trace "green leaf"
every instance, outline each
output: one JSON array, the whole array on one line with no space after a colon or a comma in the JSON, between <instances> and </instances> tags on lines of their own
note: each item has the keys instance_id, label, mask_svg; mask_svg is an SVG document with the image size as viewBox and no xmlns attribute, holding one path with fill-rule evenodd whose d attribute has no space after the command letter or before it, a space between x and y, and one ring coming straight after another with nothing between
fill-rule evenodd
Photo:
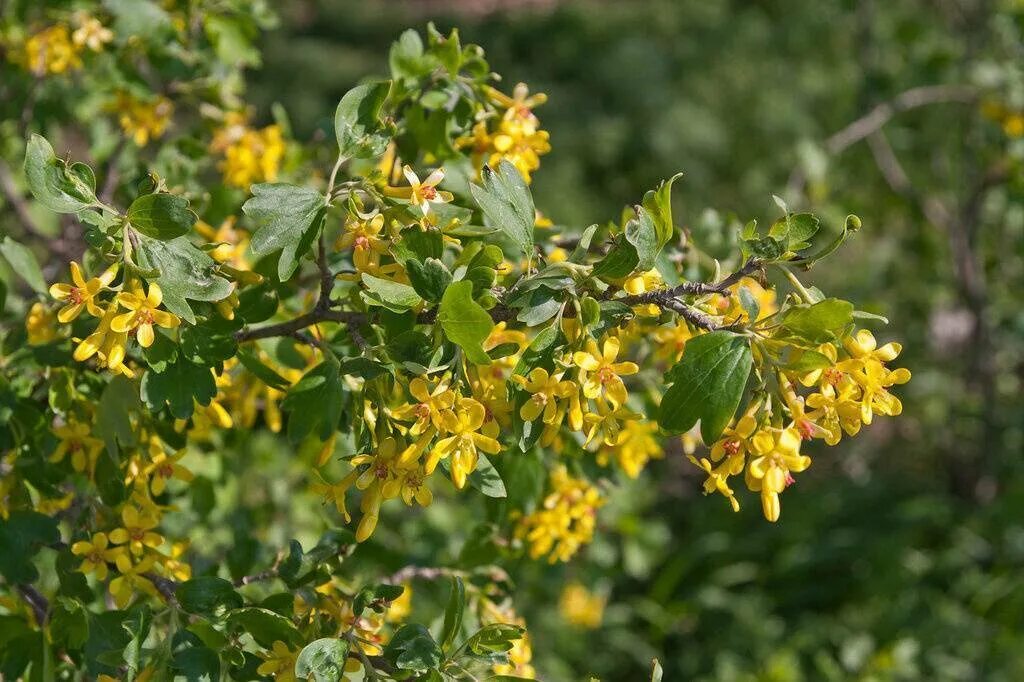
<instances>
[{"instance_id":1,"label":"green leaf","mask_svg":"<svg viewBox=\"0 0 1024 682\"><path fill-rule=\"evenodd\" d=\"M214 377L210 367L194 363L181 355L168 364L160 371L151 368L143 376L141 386L141 397L152 410L160 410L166 403L175 419L187 419L191 417L194 409L194 402L208 406L217 393Z\"/></svg>"},{"instance_id":2,"label":"green leaf","mask_svg":"<svg viewBox=\"0 0 1024 682\"><path fill-rule=\"evenodd\" d=\"M325 199L321 193L313 189L282 183L263 183L251 186L253 196L246 201L242 208L243 213L254 221L257 227L252 236L250 247L252 254L258 258L280 251L281 255L278 264L278 279L283 282L289 279L295 271L302 256L308 252L315 241L323 223L325 212Z\"/></svg>"},{"instance_id":3,"label":"green leaf","mask_svg":"<svg viewBox=\"0 0 1024 682\"><path fill-rule=\"evenodd\" d=\"M227 280L214 274L217 264L210 256L196 247L185 236L165 241L151 238L133 231L133 238L136 243L139 264L142 268L158 271L159 276L146 278L160 285L163 295L163 305L170 311L191 324L195 324L195 316L186 300L205 301L219 301L227 297L232 291L232 286Z\"/></svg>"},{"instance_id":4,"label":"green leaf","mask_svg":"<svg viewBox=\"0 0 1024 682\"><path fill-rule=\"evenodd\" d=\"M262 381L267 385L279 390L287 390L290 385L288 381L274 370L265 364L254 354L248 350L244 349L239 349L237 356L239 360L246 369Z\"/></svg>"},{"instance_id":5,"label":"green leaf","mask_svg":"<svg viewBox=\"0 0 1024 682\"><path fill-rule=\"evenodd\" d=\"M503 498L507 496L506 488L500 475L496 469L487 457L483 453L479 453L477 467L469 475L468 479L471 485L480 490L485 496L496 498Z\"/></svg>"},{"instance_id":6,"label":"green leaf","mask_svg":"<svg viewBox=\"0 0 1024 682\"><path fill-rule=\"evenodd\" d=\"M820 220L811 213L799 213L797 214L789 214L775 221L769 229L769 237L774 239L786 245L786 251L797 251L810 247L810 239L820 230Z\"/></svg>"},{"instance_id":7,"label":"green leaf","mask_svg":"<svg viewBox=\"0 0 1024 682\"><path fill-rule=\"evenodd\" d=\"M379 115L391 89L391 81L380 81L357 86L349 91L341 98L335 113L335 130L340 156L350 158L371 158L380 155L385 151L390 140L388 136L380 132L383 127Z\"/></svg>"},{"instance_id":8,"label":"green leaf","mask_svg":"<svg viewBox=\"0 0 1024 682\"><path fill-rule=\"evenodd\" d=\"M246 607L233 610L227 615L227 622L229 626L248 633L262 646L270 648L275 641L282 641L288 644L295 645L301 643L302 637L295 625L290 619L266 608L258 607Z\"/></svg>"},{"instance_id":9,"label":"green leaf","mask_svg":"<svg viewBox=\"0 0 1024 682\"><path fill-rule=\"evenodd\" d=\"M96 434L104 440L108 453L115 458L119 455L119 446L134 446L136 442L135 430L132 425L131 414L141 409L140 390L137 382L122 375L118 375L113 377L104 389L97 404L95 422Z\"/></svg>"},{"instance_id":10,"label":"green leaf","mask_svg":"<svg viewBox=\"0 0 1024 682\"><path fill-rule=\"evenodd\" d=\"M0 518L0 573L9 584L28 583L35 581L40 575L31 560L42 546L59 542L61 538L56 519L34 511L16 510L11 512L6 519Z\"/></svg>"},{"instance_id":11,"label":"green leaf","mask_svg":"<svg viewBox=\"0 0 1024 682\"><path fill-rule=\"evenodd\" d=\"M342 679L349 648L348 643L344 640L336 638L320 638L306 645L297 656L295 667L295 675L298 679L307 680L312 677L315 682L337 682Z\"/></svg>"},{"instance_id":12,"label":"green leaf","mask_svg":"<svg viewBox=\"0 0 1024 682\"><path fill-rule=\"evenodd\" d=\"M636 269L639 262L639 256L635 246L626 239L625 235L618 235L613 241L611 248L605 256L595 264L593 275L604 280L616 280L626 277Z\"/></svg>"},{"instance_id":13,"label":"green leaf","mask_svg":"<svg viewBox=\"0 0 1024 682\"><path fill-rule=\"evenodd\" d=\"M687 343L683 357L664 377L672 385L662 398L658 421L662 428L676 433L688 431L699 419L701 423L701 434L705 443L714 443L736 412L751 369L752 361L750 346L744 337L722 330L698 336Z\"/></svg>"},{"instance_id":14,"label":"green leaf","mask_svg":"<svg viewBox=\"0 0 1024 682\"><path fill-rule=\"evenodd\" d=\"M650 216L654 227L659 249L670 241L675 229L672 216L671 193L674 183L684 174L680 172L660 184L656 189L646 191L641 204Z\"/></svg>"},{"instance_id":15,"label":"green leaf","mask_svg":"<svg viewBox=\"0 0 1024 682\"><path fill-rule=\"evenodd\" d=\"M29 188L36 200L51 210L60 213L75 213L97 203L95 192L95 177L85 164L75 164L71 167L61 159L57 158L51 145L45 138L34 133L27 144L25 162L25 171Z\"/></svg>"},{"instance_id":16,"label":"green leaf","mask_svg":"<svg viewBox=\"0 0 1024 682\"><path fill-rule=\"evenodd\" d=\"M397 79L412 79L427 75L433 69L433 60L426 58L422 39L415 29L407 29L391 47L389 53L389 65L392 76Z\"/></svg>"},{"instance_id":17,"label":"green leaf","mask_svg":"<svg viewBox=\"0 0 1024 682\"><path fill-rule=\"evenodd\" d=\"M365 357L356 357L341 361L339 371L344 374L351 376L359 377L366 380L371 380L390 371L388 366Z\"/></svg>"},{"instance_id":18,"label":"green leaf","mask_svg":"<svg viewBox=\"0 0 1024 682\"><path fill-rule=\"evenodd\" d=\"M54 601L50 616L50 632L55 643L74 649L80 648L88 640L89 634L88 612L80 601L63 597L57 597Z\"/></svg>"},{"instance_id":19,"label":"green leaf","mask_svg":"<svg viewBox=\"0 0 1024 682\"><path fill-rule=\"evenodd\" d=\"M338 363L329 358L308 371L289 391L282 403L282 408L289 413L287 432L289 438L294 444L300 441L314 431L321 441L326 441L336 429L341 413L344 394L344 388Z\"/></svg>"},{"instance_id":20,"label":"green leaf","mask_svg":"<svg viewBox=\"0 0 1024 682\"><path fill-rule=\"evenodd\" d=\"M402 585L382 584L366 585L358 591L352 605L353 612L358 618L367 607L378 613L384 613L387 609L389 604L400 597L405 589Z\"/></svg>"},{"instance_id":21,"label":"green leaf","mask_svg":"<svg viewBox=\"0 0 1024 682\"><path fill-rule=\"evenodd\" d=\"M180 335L181 351L186 358L195 362L211 366L229 359L235 356L239 345L231 334L218 331L202 325L184 328Z\"/></svg>"},{"instance_id":22,"label":"green leaf","mask_svg":"<svg viewBox=\"0 0 1024 682\"><path fill-rule=\"evenodd\" d=\"M812 343L823 343L834 339L853 323L854 306L851 302L835 298L828 298L811 305L801 305L790 308L783 316L781 322L782 326L791 333Z\"/></svg>"},{"instance_id":23,"label":"green leaf","mask_svg":"<svg viewBox=\"0 0 1024 682\"><path fill-rule=\"evenodd\" d=\"M166 193L155 193L140 196L130 205L127 215L129 223L139 232L154 239L167 240L182 236L189 232L197 220L196 214L189 209L189 201L183 197Z\"/></svg>"},{"instance_id":24,"label":"green leaf","mask_svg":"<svg viewBox=\"0 0 1024 682\"><path fill-rule=\"evenodd\" d=\"M220 659L216 651L206 646L193 646L174 652L171 662L171 669L178 674L172 679L188 682L216 682L221 679L220 668Z\"/></svg>"},{"instance_id":25,"label":"green leaf","mask_svg":"<svg viewBox=\"0 0 1024 682\"><path fill-rule=\"evenodd\" d=\"M363 292L363 299L370 305L378 305L399 313L404 312L422 303L422 299L415 289L411 286L390 280L376 277L366 273L362 273L361 277L363 284L367 287L367 291Z\"/></svg>"},{"instance_id":26,"label":"green leaf","mask_svg":"<svg viewBox=\"0 0 1024 682\"><path fill-rule=\"evenodd\" d=\"M175 597L183 610L189 613L207 616L214 616L226 609L240 608L244 603L242 597L234 588L231 582L221 578L212 576L200 576L180 584L175 593Z\"/></svg>"},{"instance_id":27,"label":"green leaf","mask_svg":"<svg viewBox=\"0 0 1024 682\"><path fill-rule=\"evenodd\" d=\"M452 342L461 347L470 361L479 365L490 364L491 360L481 346L493 330L494 324L488 312L472 298L472 283L464 280L450 285L442 297L437 318L441 325L446 337Z\"/></svg>"},{"instance_id":28,"label":"green leaf","mask_svg":"<svg viewBox=\"0 0 1024 682\"><path fill-rule=\"evenodd\" d=\"M142 646L149 633L153 615L148 605L140 604L132 608L128 615L122 623L122 627L126 630L131 637L123 652L123 658L129 673L130 679L140 671L143 652Z\"/></svg>"},{"instance_id":29,"label":"green leaf","mask_svg":"<svg viewBox=\"0 0 1024 682\"><path fill-rule=\"evenodd\" d=\"M532 254L534 246L533 233L535 218L535 210L532 195L522 176L512 163L503 159L500 163L497 170L485 165L482 170L483 186L470 185L471 194L483 212L486 224L501 230L519 247L524 254Z\"/></svg>"},{"instance_id":30,"label":"green leaf","mask_svg":"<svg viewBox=\"0 0 1024 682\"><path fill-rule=\"evenodd\" d=\"M426 300L432 302L439 302L448 286L452 283L452 275L444 264L436 258L427 258L424 262L411 258L405 261L405 266L410 282L417 293Z\"/></svg>"},{"instance_id":31,"label":"green leaf","mask_svg":"<svg viewBox=\"0 0 1024 682\"><path fill-rule=\"evenodd\" d=\"M495 623L483 627L468 639L464 645L469 652L479 656L486 656L495 652L506 652L512 649L514 642L522 638L526 628L516 625Z\"/></svg>"},{"instance_id":32,"label":"green leaf","mask_svg":"<svg viewBox=\"0 0 1024 682\"><path fill-rule=\"evenodd\" d=\"M426 627L420 624L406 624L395 633L384 649L384 656L400 669L420 672L438 668L443 658L442 650L433 639Z\"/></svg>"},{"instance_id":33,"label":"green leaf","mask_svg":"<svg viewBox=\"0 0 1024 682\"><path fill-rule=\"evenodd\" d=\"M662 247L654 220L649 212L641 206L636 206L636 218L629 220L626 225L624 231L625 240L635 248L637 256L637 262L633 269L641 272L645 272L653 268L657 257Z\"/></svg>"},{"instance_id":34,"label":"green leaf","mask_svg":"<svg viewBox=\"0 0 1024 682\"><path fill-rule=\"evenodd\" d=\"M441 639L441 648L447 651L453 645L462 623L466 603L465 586L460 576L452 576L449 597L445 611Z\"/></svg>"},{"instance_id":35,"label":"green leaf","mask_svg":"<svg viewBox=\"0 0 1024 682\"><path fill-rule=\"evenodd\" d=\"M6 236L0 242L0 252L10 265L12 271L22 279L36 292L44 295L48 292L46 282L36 258L29 248Z\"/></svg>"}]
</instances>

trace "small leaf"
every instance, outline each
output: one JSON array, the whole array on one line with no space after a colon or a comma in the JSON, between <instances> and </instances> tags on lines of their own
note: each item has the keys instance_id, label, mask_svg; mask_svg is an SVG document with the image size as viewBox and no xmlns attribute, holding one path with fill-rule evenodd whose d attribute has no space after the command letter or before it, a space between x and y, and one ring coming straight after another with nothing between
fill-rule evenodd
<instances>
[{"instance_id":1,"label":"small leaf","mask_svg":"<svg viewBox=\"0 0 1024 682\"><path fill-rule=\"evenodd\" d=\"M448 286L452 283L452 275L444 264L436 258L428 258L421 262L413 257L405 261L406 270L411 284L417 293L426 300L432 302L439 302Z\"/></svg>"},{"instance_id":2,"label":"small leaf","mask_svg":"<svg viewBox=\"0 0 1024 682\"><path fill-rule=\"evenodd\" d=\"M36 258L30 249L6 235L0 242L0 252L10 265L12 271L26 282L35 292L46 295L47 291L46 282Z\"/></svg>"},{"instance_id":3,"label":"small leaf","mask_svg":"<svg viewBox=\"0 0 1024 682\"><path fill-rule=\"evenodd\" d=\"M445 611L441 639L441 648L446 651L451 648L461 627L466 603L465 586L460 576L452 576L449 597Z\"/></svg>"},{"instance_id":4,"label":"small leaf","mask_svg":"<svg viewBox=\"0 0 1024 682\"><path fill-rule=\"evenodd\" d=\"M245 349L239 349L237 356L242 365L250 372L270 387L280 390L287 390L290 385L288 381L274 370L265 364L253 353Z\"/></svg>"},{"instance_id":5,"label":"small leaf","mask_svg":"<svg viewBox=\"0 0 1024 682\"><path fill-rule=\"evenodd\" d=\"M495 325L487 311L472 298L472 283L464 280L450 285L442 297L437 319L441 325L446 337L455 344L461 347L470 361L479 365L489 365L491 361L482 346Z\"/></svg>"},{"instance_id":6,"label":"small leaf","mask_svg":"<svg viewBox=\"0 0 1024 682\"><path fill-rule=\"evenodd\" d=\"M402 670L425 671L436 668L444 658L441 650L433 639L426 627L420 624L409 624L401 627L392 637L386 646L384 652L385 657L394 663L396 667Z\"/></svg>"},{"instance_id":7,"label":"small leaf","mask_svg":"<svg viewBox=\"0 0 1024 682\"><path fill-rule=\"evenodd\" d=\"M282 641L288 644L295 645L301 643L302 636L292 621L288 618L268 609L259 607L246 607L233 610L227 615L227 622L229 626L250 634L256 642L265 647L270 648L275 641Z\"/></svg>"},{"instance_id":8,"label":"small leaf","mask_svg":"<svg viewBox=\"0 0 1024 682\"><path fill-rule=\"evenodd\" d=\"M344 640L336 638L322 638L313 641L305 646L298 655L295 666L295 675L298 679L307 680L312 677L315 682L337 682L343 678L345 670L345 665L349 650L348 643Z\"/></svg>"},{"instance_id":9,"label":"small leaf","mask_svg":"<svg viewBox=\"0 0 1024 682\"><path fill-rule=\"evenodd\" d=\"M341 99L335 112L335 131L340 155L349 158L369 158L383 154L389 141L388 136L379 133L382 127L379 115L391 89L391 81L381 81L357 86L346 93Z\"/></svg>"},{"instance_id":10,"label":"small leaf","mask_svg":"<svg viewBox=\"0 0 1024 682\"><path fill-rule=\"evenodd\" d=\"M242 207L243 213L254 221L258 227L252 235L250 247L252 254L258 258L280 251L281 255L278 264L278 279L283 282L289 279L295 271L302 256L310 250L322 226L325 213L325 199L321 193L313 189L282 183L264 183L251 186L252 195Z\"/></svg>"},{"instance_id":11,"label":"small leaf","mask_svg":"<svg viewBox=\"0 0 1024 682\"><path fill-rule=\"evenodd\" d=\"M717 331L698 336L688 342L682 359L664 376L672 385L662 398L658 420L662 428L676 433L688 431L700 419L701 433L705 443L712 443L718 438L736 412L751 369L752 359L750 347L745 338L726 331Z\"/></svg>"},{"instance_id":12,"label":"small leaf","mask_svg":"<svg viewBox=\"0 0 1024 682\"><path fill-rule=\"evenodd\" d=\"M62 160L57 158L51 145L46 139L34 133L27 144L25 160L25 172L30 190L37 201L53 211L60 213L75 213L97 203L95 192L95 178L91 170L84 164L76 164L71 168Z\"/></svg>"},{"instance_id":13,"label":"small leaf","mask_svg":"<svg viewBox=\"0 0 1024 682\"><path fill-rule=\"evenodd\" d=\"M183 610L189 613L207 616L213 616L225 609L240 608L243 604L243 600L230 582L222 578L211 576L200 576L180 584L175 592L175 597Z\"/></svg>"},{"instance_id":14,"label":"small leaf","mask_svg":"<svg viewBox=\"0 0 1024 682\"><path fill-rule=\"evenodd\" d=\"M174 362L170 362L160 371L151 368L143 376L141 386L141 396L152 410L159 410L166 404L169 408L172 416L178 419L187 419L191 417L196 403L208 406L218 391L210 367L194 363L180 355Z\"/></svg>"},{"instance_id":15,"label":"small leaf","mask_svg":"<svg viewBox=\"0 0 1024 682\"><path fill-rule=\"evenodd\" d=\"M166 193L155 193L139 196L129 207L127 215L130 224L139 232L155 239L167 240L182 236L189 232L197 220L196 215L189 208L189 201L183 197Z\"/></svg>"},{"instance_id":16,"label":"small leaf","mask_svg":"<svg viewBox=\"0 0 1024 682\"><path fill-rule=\"evenodd\" d=\"M500 163L497 170L485 165L482 170L483 186L470 185L471 194L481 208L488 226L496 227L506 234L525 254L531 254L534 248L533 231L536 217L533 199L529 189L518 170L511 162L503 159Z\"/></svg>"},{"instance_id":17,"label":"small leaf","mask_svg":"<svg viewBox=\"0 0 1024 682\"><path fill-rule=\"evenodd\" d=\"M404 312L422 303L422 298L412 286L386 279L376 277L366 273L361 274L362 283L367 287L367 292L362 292L364 300L369 304L382 306L394 312Z\"/></svg>"},{"instance_id":18,"label":"small leaf","mask_svg":"<svg viewBox=\"0 0 1024 682\"><path fill-rule=\"evenodd\" d=\"M854 310L851 302L834 298L828 298L811 305L794 306L783 315L781 323L787 331L812 343L821 343L833 340L852 324Z\"/></svg>"},{"instance_id":19,"label":"small leaf","mask_svg":"<svg viewBox=\"0 0 1024 682\"><path fill-rule=\"evenodd\" d=\"M0 574L10 585L34 582L39 576L39 572L31 560L42 546L59 542L61 538L56 519L34 511L13 510L6 519L0 517Z\"/></svg>"},{"instance_id":20,"label":"small leaf","mask_svg":"<svg viewBox=\"0 0 1024 682\"><path fill-rule=\"evenodd\" d=\"M282 408L289 413L287 432L289 439L295 444L311 433L315 433L320 441L326 441L335 431L343 408L344 388L338 363L329 358L308 371L289 391L282 403Z\"/></svg>"}]
</instances>

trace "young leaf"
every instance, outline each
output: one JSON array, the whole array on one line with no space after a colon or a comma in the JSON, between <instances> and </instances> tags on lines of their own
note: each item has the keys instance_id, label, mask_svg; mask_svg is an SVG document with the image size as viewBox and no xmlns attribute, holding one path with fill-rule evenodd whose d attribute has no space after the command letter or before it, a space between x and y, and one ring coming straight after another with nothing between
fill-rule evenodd
<instances>
[{"instance_id":1,"label":"young leaf","mask_svg":"<svg viewBox=\"0 0 1024 682\"><path fill-rule=\"evenodd\" d=\"M77 163L70 166L61 159L57 158L51 145L45 138L34 133L27 144L25 162L25 172L30 190L37 201L51 210L60 213L75 213L97 203L95 192L95 178L90 168L86 164Z\"/></svg>"},{"instance_id":2,"label":"young leaf","mask_svg":"<svg viewBox=\"0 0 1024 682\"><path fill-rule=\"evenodd\" d=\"M465 591L465 586L460 576L453 576L451 580L451 587L449 597L445 611L441 639L441 648L447 651L453 644L461 626L466 602Z\"/></svg>"},{"instance_id":3,"label":"young leaf","mask_svg":"<svg viewBox=\"0 0 1024 682\"><path fill-rule=\"evenodd\" d=\"M189 201L183 197L166 193L154 193L140 196L130 205L127 215L129 223L140 233L156 239L167 240L182 236L188 233L197 220L196 215L189 208Z\"/></svg>"},{"instance_id":4,"label":"young leaf","mask_svg":"<svg viewBox=\"0 0 1024 682\"><path fill-rule=\"evenodd\" d=\"M247 607L232 610L227 617L227 625L249 634L261 645L270 648L275 641L282 641L293 645L301 643L302 637L295 625L290 619L266 608L256 607Z\"/></svg>"},{"instance_id":5,"label":"young leaf","mask_svg":"<svg viewBox=\"0 0 1024 682\"><path fill-rule=\"evenodd\" d=\"M472 299L472 283L464 280L450 285L442 297L437 318L447 338L462 348L469 360L475 364L484 365L490 364L491 360L481 346L493 329L494 323L487 311Z\"/></svg>"},{"instance_id":6,"label":"young leaf","mask_svg":"<svg viewBox=\"0 0 1024 682\"><path fill-rule=\"evenodd\" d=\"M688 342L683 357L664 377L672 385L662 398L658 420L662 428L676 433L688 431L700 419L702 437L705 443L712 443L717 439L735 413L751 370L752 360L751 350L746 339L730 332L720 330L698 336Z\"/></svg>"},{"instance_id":7,"label":"young leaf","mask_svg":"<svg viewBox=\"0 0 1024 682\"><path fill-rule=\"evenodd\" d=\"M253 195L242 207L242 212L256 223L257 228L252 237L250 248L254 256L259 258L281 250L278 266L278 279L283 282L290 278L298 266L299 260L311 248L323 223L325 213L324 198L321 193L313 189L282 183L261 183L251 187Z\"/></svg>"},{"instance_id":8,"label":"young leaf","mask_svg":"<svg viewBox=\"0 0 1024 682\"><path fill-rule=\"evenodd\" d=\"M35 292L46 295L47 291L46 282L36 258L28 248L6 235L0 242L0 252L7 261L13 272L22 278Z\"/></svg>"},{"instance_id":9,"label":"young leaf","mask_svg":"<svg viewBox=\"0 0 1024 682\"><path fill-rule=\"evenodd\" d=\"M240 608L243 604L243 600L230 582L224 579L212 576L200 576L180 584L175 592L175 597L183 610L189 613L210 616L214 615L225 609Z\"/></svg>"},{"instance_id":10,"label":"young leaf","mask_svg":"<svg viewBox=\"0 0 1024 682\"><path fill-rule=\"evenodd\" d=\"M420 624L408 624L400 628L392 637L386 646L383 655L401 670L422 671L433 669L440 665L443 655L441 650L433 639L426 627Z\"/></svg>"},{"instance_id":11,"label":"young leaf","mask_svg":"<svg viewBox=\"0 0 1024 682\"><path fill-rule=\"evenodd\" d=\"M452 281L452 275L443 263L435 258L428 258L422 262L414 258L410 258L405 263L406 270L411 284L417 293L425 299L432 302L440 301L445 291Z\"/></svg>"},{"instance_id":12,"label":"young leaf","mask_svg":"<svg viewBox=\"0 0 1024 682\"><path fill-rule=\"evenodd\" d=\"M389 141L388 136L380 133L381 128L380 113L391 89L391 81L382 81L359 85L347 92L339 102L335 115L335 129L340 155L349 158L369 158L378 156L384 152Z\"/></svg>"},{"instance_id":13,"label":"young leaf","mask_svg":"<svg viewBox=\"0 0 1024 682\"><path fill-rule=\"evenodd\" d=\"M511 162L502 159L497 170L485 165L482 171L483 186L470 185L471 194L483 212L487 225L501 229L525 254L533 253L533 230L536 216L533 199L529 189L518 170Z\"/></svg>"},{"instance_id":14,"label":"young leaf","mask_svg":"<svg viewBox=\"0 0 1024 682\"><path fill-rule=\"evenodd\" d=\"M197 248L184 236L166 241L151 238L132 231L138 255L138 263L141 267L159 272L155 278L148 278L160 285L163 295L163 305L170 311L191 324L195 324L195 316L186 300L207 301L220 301L231 293L232 287L228 281L214 274L216 263L209 255Z\"/></svg>"},{"instance_id":15,"label":"young leaf","mask_svg":"<svg viewBox=\"0 0 1024 682\"><path fill-rule=\"evenodd\" d=\"M349 649L348 643L344 640L336 638L321 638L309 643L302 649L297 658L294 671L297 678L303 680L307 680L311 677L316 682L336 682L343 678L345 665Z\"/></svg>"},{"instance_id":16,"label":"young leaf","mask_svg":"<svg viewBox=\"0 0 1024 682\"><path fill-rule=\"evenodd\" d=\"M289 391L282 404L282 408L289 413L287 432L289 439L296 444L314 431L321 441L326 441L335 430L341 414L344 390L338 363L328 359L308 371Z\"/></svg>"},{"instance_id":17,"label":"young leaf","mask_svg":"<svg viewBox=\"0 0 1024 682\"><path fill-rule=\"evenodd\" d=\"M782 318L782 326L793 334L813 343L821 343L836 339L853 321L854 306L849 301L833 298L829 298L811 305L800 305L789 309Z\"/></svg>"},{"instance_id":18,"label":"young leaf","mask_svg":"<svg viewBox=\"0 0 1024 682\"><path fill-rule=\"evenodd\" d=\"M367 291L363 292L363 299L370 305L379 305L395 312L403 312L423 302L421 298L414 288L408 285L362 273L362 283L367 287Z\"/></svg>"}]
</instances>

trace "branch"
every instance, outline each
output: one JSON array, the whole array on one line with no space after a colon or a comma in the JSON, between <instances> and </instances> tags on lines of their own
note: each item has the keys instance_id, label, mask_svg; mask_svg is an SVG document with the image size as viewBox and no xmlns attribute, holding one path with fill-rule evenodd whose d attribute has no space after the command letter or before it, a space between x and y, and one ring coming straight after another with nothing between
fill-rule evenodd
<instances>
[{"instance_id":1,"label":"branch","mask_svg":"<svg viewBox=\"0 0 1024 682\"><path fill-rule=\"evenodd\" d=\"M49 603L45 596L38 592L35 587L29 584L19 584L16 588L18 593L21 597L32 609L37 625L42 628L46 625L50 608Z\"/></svg>"},{"instance_id":2,"label":"branch","mask_svg":"<svg viewBox=\"0 0 1024 682\"><path fill-rule=\"evenodd\" d=\"M974 101L978 94L974 87L962 85L934 85L910 88L887 102L879 104L866 114L851 123L824 141L826 149L830 154L836 155L852 145L879 130L898 113L937 103L968 103Z\"/></svg>"},{"instance_id":3,"label":"branch","mask_svg":"<svg viewBox=\"0 0 1024 682\"><path fill-rule=\"evenodd\" d=\"M366 314L358 312L336 311L315 309L289 321L259 327L240 330L234 334L235 340L239 342L282 336L292 336L303 329L321 322L328 321L351 324L360 324L366 321Z\"/></svg>"}]
</instances>

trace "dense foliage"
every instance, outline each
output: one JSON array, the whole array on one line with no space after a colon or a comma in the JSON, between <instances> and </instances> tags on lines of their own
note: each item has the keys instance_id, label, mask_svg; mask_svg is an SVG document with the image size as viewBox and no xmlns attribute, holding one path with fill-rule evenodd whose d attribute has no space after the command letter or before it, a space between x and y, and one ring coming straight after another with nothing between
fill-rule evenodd
<instances>
[{"instance_id":1,"label":"dense foliage","mask_svg":"<svg viewBox=\"0 0 1024 682\"><path fill-rule=\"evenodd\" d=\"M33 676L86 666L91 674L154 676L169 668L187 676L336 675L343 664L354 677L461 677L486 671L532 677L530 642L511 603L512 581L501 568L531 560L577 563L603 518L626 522L653 500L628 483L664 452L662 434L677 434L709 491L740 507L731 476L742 475L768 520L779 518L779 495L810 462L805 439L834 444L902 406L887 389L910 374L885 367L901 349L854 327L881 321L801 281L806 271L861 228L857 217L820 221L777 200L779 213L766 228L716 219L681 230L672 216L673 179L635 197L617 220L585 229L553 223L534 209L532 176L551 147L539 120L545 97L494 82L480 48L460 45L457 34L405 32L390 50L390 81L370 81L340 98L330 137L300 144L281 108L270 126L253 125L244 103L240 68L259 63L250 41L272 17L222 5L153 11L145 25L130 26L133 12L30 12L5 26L11 159L26 142L24 182L38 205L61 213L57 240L45 244L51 218L31 205L2 247L14 272L4 324L8 453L4 463L5 547L21 559L4 568L10 596L5 674L30 666ZM573 579L561 591L561 615L574 629L599 627L607 596ZM644 659L664 653L637 633L631 647ZM656 587L666 596L687 569L681 564ZM986 108L1011 133L1012 106ZM625 546L627 561L650 562L651 550ZM861 244L886 243L869 220ZM430 516L435 495L455 517ZM783 563L767 584L796 579ZM582 210L552 202L556 220ZM888 654L901 665L913 655L905 647ZM813 269L828 281L834 256ZM423 595L410 617L411 581ZM697 603L710 614L720 607L710 595ZM722 549L694 547L688 562ZM360 508L351 526L346 497Z\"/></svg>"}]
</instances>

